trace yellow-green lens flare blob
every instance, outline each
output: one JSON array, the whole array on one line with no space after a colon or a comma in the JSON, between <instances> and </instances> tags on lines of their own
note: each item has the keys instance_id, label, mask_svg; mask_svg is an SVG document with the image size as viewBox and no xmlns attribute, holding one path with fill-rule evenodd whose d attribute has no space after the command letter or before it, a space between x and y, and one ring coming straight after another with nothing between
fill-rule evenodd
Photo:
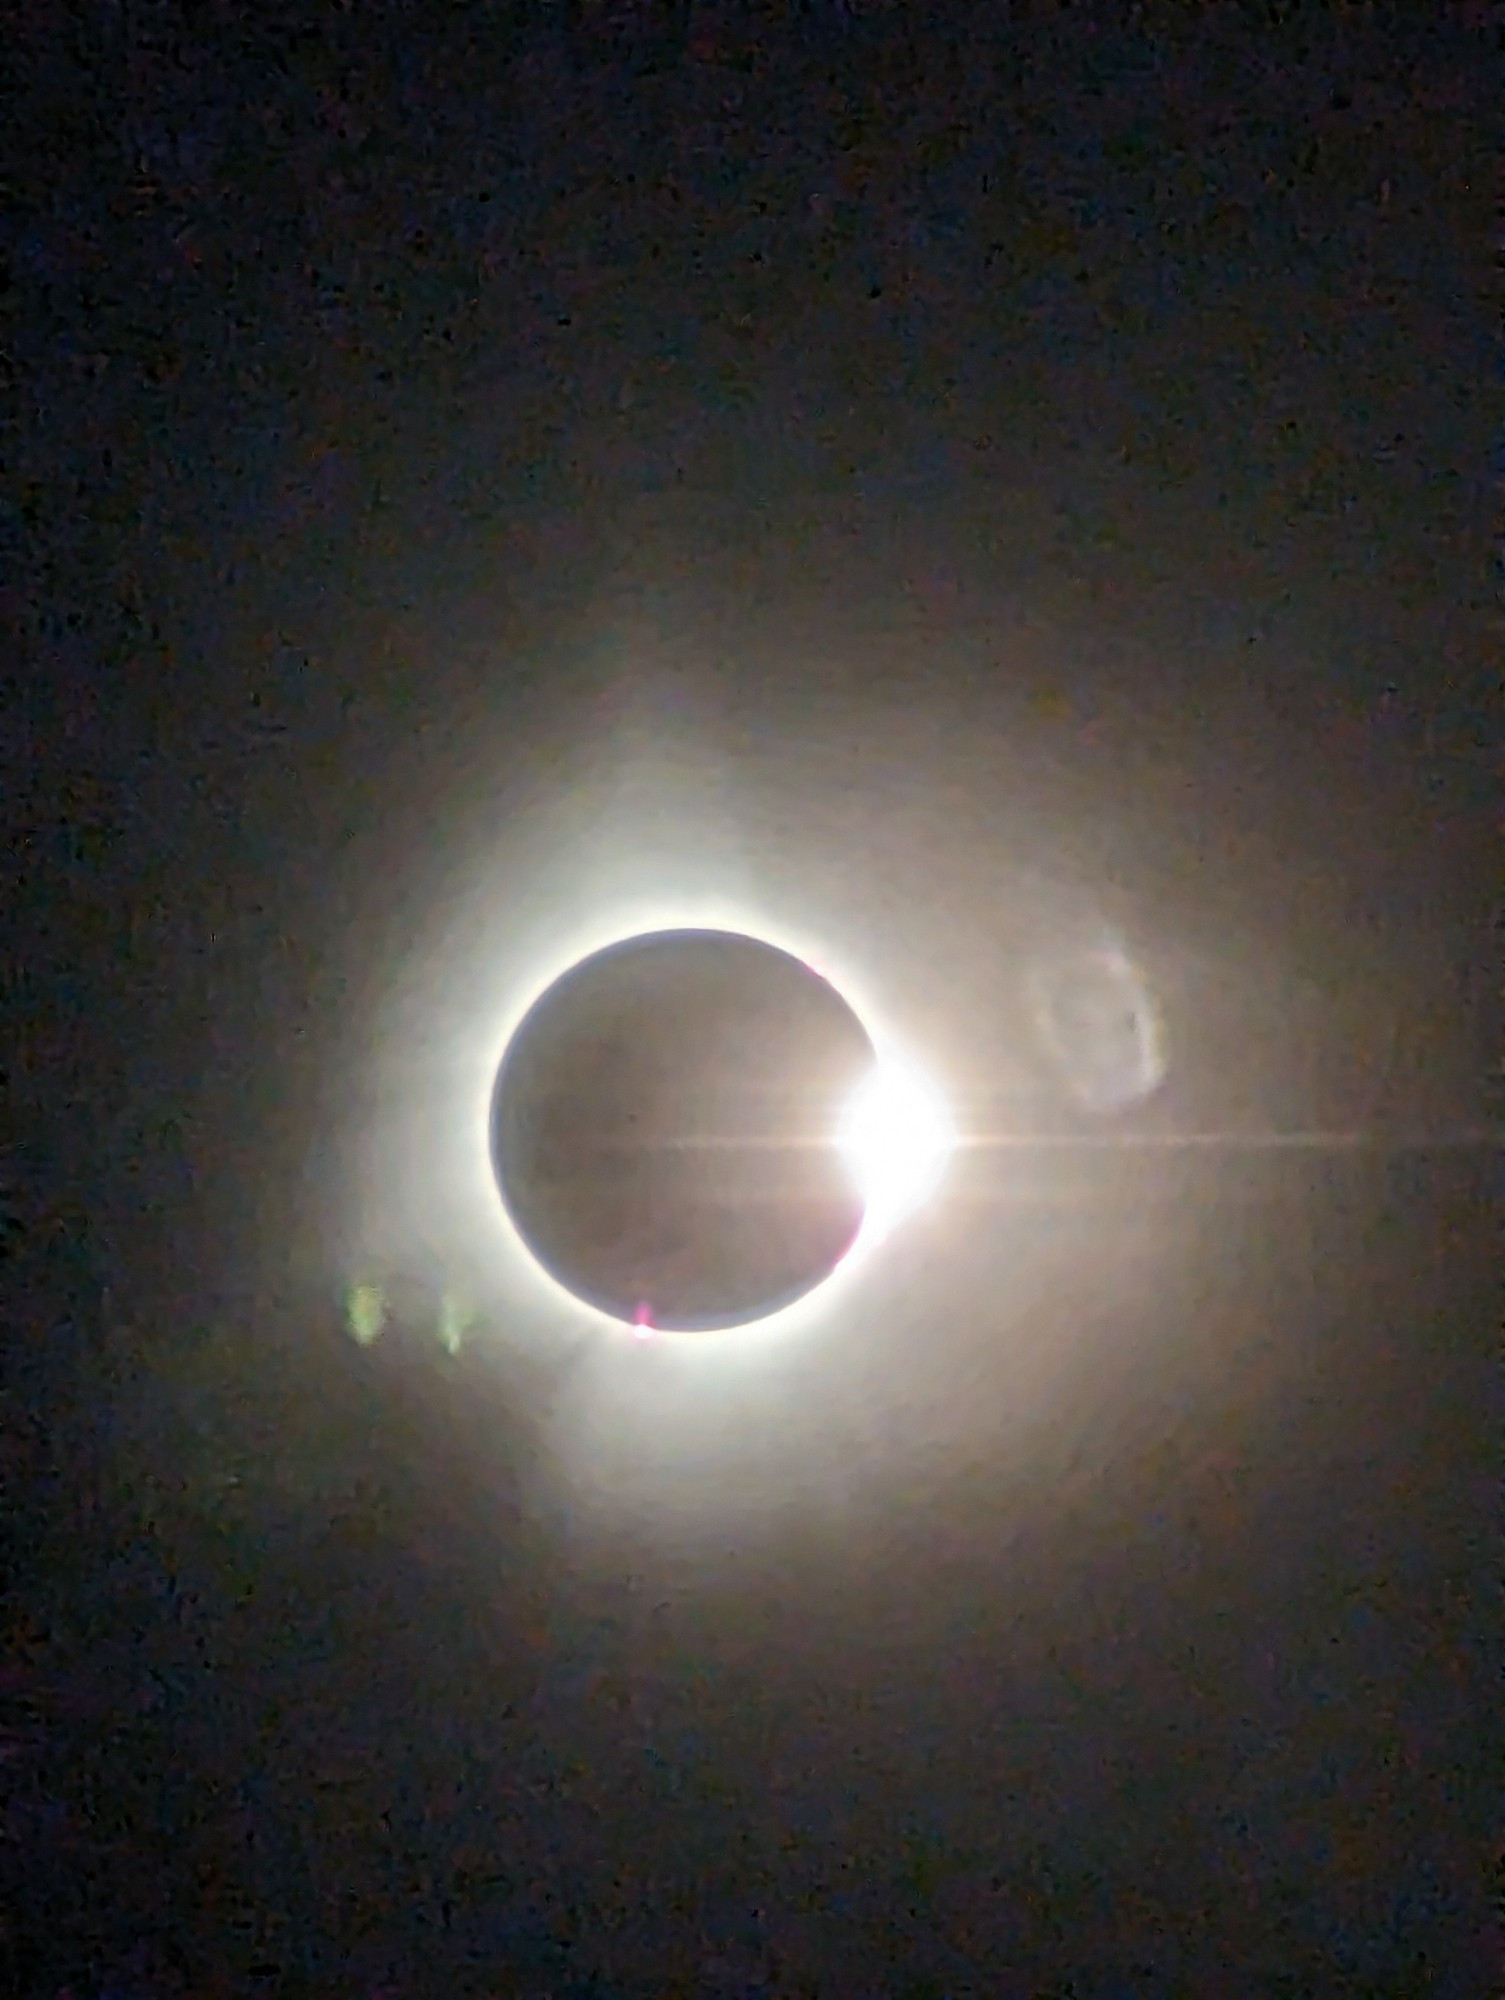
<instances>
[{"instance_id":1,"label":"yellow-green lens flare blob","mask_svg":"<svg viewBox=\"0 0 1505 2000\"><path fill-rule=\"evenodd\" d=\"M450 1292L445 1292L441 1298L437 1329L440 1344L450 1356L457 1355L478 1321L478 1314L468 1301Z\"/></svg>"},{"instance_id":2,"label":"yellow-green lens flare blob","mask_svg":"<svg viewBox=\"0 0 1505 2000\"><path fill-rule=\"evenodd\" d=\"M346 1327L351 1336L361 1347L369 1347L379 1338L385 1326L388 1314L386 1298L382 1286L370 1282L351 1286L346 1299Z\"/></svg>"}]
</instances>

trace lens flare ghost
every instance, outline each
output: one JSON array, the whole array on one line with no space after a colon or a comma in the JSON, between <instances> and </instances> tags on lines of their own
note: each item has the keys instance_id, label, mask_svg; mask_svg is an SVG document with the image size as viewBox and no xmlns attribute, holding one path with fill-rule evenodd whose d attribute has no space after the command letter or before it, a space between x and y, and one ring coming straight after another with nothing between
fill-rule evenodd
<instances>
[{"instance_id":1,"label":"lens flare ghost","mask_svg":"<svg viewBox=\"0 0 1505 2000\"><path fill-rule=\"evenodd\" d=\"M866 1206L861 1240L869 1244L882 1239L900 1219L926 1201L938 1186L955 1143L955 1132L944 1098L934 1084L909 1062L888 1052L845 1105L836 1140Z\"/></svg>"}]
</instances>

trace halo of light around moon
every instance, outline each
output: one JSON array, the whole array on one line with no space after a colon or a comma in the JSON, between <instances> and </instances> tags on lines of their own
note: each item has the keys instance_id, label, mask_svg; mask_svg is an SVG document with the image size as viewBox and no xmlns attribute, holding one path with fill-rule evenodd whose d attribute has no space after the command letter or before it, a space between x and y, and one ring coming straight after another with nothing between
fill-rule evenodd
<instances>
[{"instance_id":1,"label":"halo of light around moon","mask_svg":"<svg viewBox=\"0 0 1505 2000\"><path fill-rule=\"evenodd\" d=\"M490 1142L495 1185L519 1238L543 1271L573 1297L621 1322L670 1331L708 1331L769 1317L813 1291L844 1261L871 1219L891 1220L903 1175L880 1159L917 1132L893 1115L908 1099L883 1085L888 1073L863 1022L835 988L793 954L746 934L712 929L639 934L597 951L556 977L525 1014L504 1050L491 1099Z\"/></svg>"}]
</instances>

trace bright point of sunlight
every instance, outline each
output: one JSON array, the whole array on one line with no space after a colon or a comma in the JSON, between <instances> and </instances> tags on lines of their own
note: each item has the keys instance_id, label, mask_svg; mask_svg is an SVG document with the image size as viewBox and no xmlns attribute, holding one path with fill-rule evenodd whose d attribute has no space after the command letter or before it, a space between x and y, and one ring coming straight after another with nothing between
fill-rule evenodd
<instances>
[{"instance_id":1,"label":"bright point of sunlight","mask_svg":"<svg viewBox=\"0 0 1505 2000\"><path fill-rule=\"evenodd\" d=\"M934 1084L906 1061L889 1053L853 1095L843 1113L836 1139L867 1207L862 1236L870 1243L881 1239L905 1215L923 1203L937 1188L955 1143L955 1133L944 1098Z\"/></svg>"}]
</instances>

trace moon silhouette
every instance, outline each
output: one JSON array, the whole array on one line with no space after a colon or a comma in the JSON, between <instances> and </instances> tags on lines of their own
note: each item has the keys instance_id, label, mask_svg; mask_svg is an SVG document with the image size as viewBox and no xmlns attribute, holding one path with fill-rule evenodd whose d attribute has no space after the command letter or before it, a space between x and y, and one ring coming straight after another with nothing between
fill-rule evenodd
<instances>
[{"instance_id":1,"label":"moon silhouette","mask_svg":"<svg viewBox=\"0 0 1505 2000\"><path fill-rule=\"evenodd\" d=\"M759 939L727 931L675 930L635 936L583 959L549 986L525 1015L502 1056L491 1101L492 1165L504 1207L529 1253L566 1292L615 1319L668 1331L709 1331L749 1323L791 1305L826 1279L854 1244L864 1220L863 1195L837 1140L843 1108L877 1066L875 1047L857 1015L833 987L796 957Z\"/></svg>"}]
</instances>

